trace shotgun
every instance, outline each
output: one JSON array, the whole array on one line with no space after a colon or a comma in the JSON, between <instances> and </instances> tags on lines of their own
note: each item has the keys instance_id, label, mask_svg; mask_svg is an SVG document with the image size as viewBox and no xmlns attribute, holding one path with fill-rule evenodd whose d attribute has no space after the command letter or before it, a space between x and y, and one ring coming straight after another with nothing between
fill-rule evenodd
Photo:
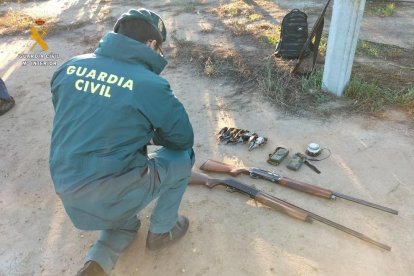
<instances>
[{"instance_id":1,"label":"shotgun","mask_svg":"<svg viewBox=\"0 0 414 276\"><path fill-rule=\"evenodd\" d=\"M321 222L370 243L388 251L391 251L391 247L387 245L374 240L368 237L363 234L344 226L301 208L283 200L240 182L233 179L219 179L211 178L205 174L200 173L193 171L188 184L193 184L204 185L211 189L218 185L222 185L233 191L236 191L247 195L266 206L274 208L290 216L305 222L312 222L313 219Z\"/></svg>"},{"instance_id":2,"label":"shotgun","mask_svg":"<svg viewBox=\"0 0 414 276\"><path fill-rule=\"evenodd\" d=\"M260 178L303 192L316 196L327 199L335 200L337 197L384 211L398 216L398 211L393 209L376 204L360 199L336 192L314 185L291 179L269 171L253 167L244 167L236 168L230 165L217 161L208 159L200 168L201 170L210 172L221 173L226 173L232 176L236 176L240 174L246 174L253 178Z\"/></svg>"}]
</instances>

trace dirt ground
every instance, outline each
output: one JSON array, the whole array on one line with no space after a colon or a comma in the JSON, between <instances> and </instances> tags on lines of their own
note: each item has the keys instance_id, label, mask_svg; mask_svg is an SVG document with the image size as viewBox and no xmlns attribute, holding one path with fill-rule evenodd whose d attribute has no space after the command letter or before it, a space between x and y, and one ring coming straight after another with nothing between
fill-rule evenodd
<instances>
[{"instance_id":1,"label":"dirt ground","mask_svg":"<svg viewBox=\"0 0 414 276\"><path fill-rule=\"evenodd\" d=\"M349 114L333 116L328 119L295 117L282 112L254 93L250 95L237 93L237 84L226 78L208 78L197 72L191 60L171 60L163 74L187 109L195 131L196 170L206 159L213 159L239 166L253 166L275 171L285 176L307 182L393 208L400 212L397 216L339 199L335 201L327 201L281 187L265 181L251 179L247 176L238 176L239 180L362 233L393 248L390 252L381 249L316 221L311 224L298 221L255 202L240 194L227 192L221 186L209 191L206 187L191 186L186 191L180 211L191 219L189 232L179 243L157 252L145 251L145 241L152 204L140 216L143 224L135 241L120 258L112 275L381 275L414 275L414 171L414 130L411 123L404 114L391 110L383 120ZM0 37L0 73L16 102L15 108L0 118L0 275L74 275L82 265L85 254L97 237L97 232L80 231L73 227L53 189L48 167L48 158L53 112L49 83L56 66L23 66L18 54L27 53L32 43L27 33ZM137 6L137 1L104 1L51 0L21 4L0 4L0 10L14 9L55 20L55 26L45 38L50 48L48 53L58 54L58 65L73 56L86 52L95 47L91 43L111 29L116 17L128 9ZM220 1L139 1L139 5L157 11L166 19L167 29L188 40L213 45L234 45L234 41L207 10L218 5ZM291 153L303 152L310 141L315 141L332 151L331 157L315 164L323 173L317 174L304 165L297 173L286 169L287 160L276 168L266 163L267 155L280 145L288 148ZM249 152L246 145L218 145L214 134L224 126L233 126L257 132L269 138L266 146ZM405 47L412 47L414 23L408 8L396 10L405 23L410 34L401 36L385 31L380 35L370 33L370 22L377 22L378 18L364 18L362 36ZM314 1L276 1L275 20L279 20L293 6ZM167 58L175 44L169 41ZM215 32L203 32L208 27L214 28ZM36 49L32 53L42 53Z\"/></svg>"}]
</instances>

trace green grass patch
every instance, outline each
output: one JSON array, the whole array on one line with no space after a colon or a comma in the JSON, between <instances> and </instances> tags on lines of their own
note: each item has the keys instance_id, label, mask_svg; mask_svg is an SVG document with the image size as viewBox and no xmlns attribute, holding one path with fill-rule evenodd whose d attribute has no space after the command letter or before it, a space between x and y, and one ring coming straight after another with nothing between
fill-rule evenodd
<instances>
[{"instance_id":1,"label":"green grass patch","mask_svg":"<svg viewBox=\"0 0 414 276\"><path fill-rule=\"evenodd\" d=\"M363 80L356 77L353 77L351 80L344 93L344 96L350 99L354 100L354 105L358 107L360 111L375 112L381 111L387 106L395 106L408 107L414 103L414 92L412 88L403 88L399 90L394 90L387 88L383 88L378 85L374 82L368 82Z\"/></svg>"},{"instance_id":2,"label":"green grass patch","mask_svg":"<svg viewBox=\"0 0 414 276\"><path fill-rule=\"evenodd\" d=\"M411 59L414 57L414 50L402 48L398 46L369 41L360 39L358 42L356 50L356 56L363 56L385 60L389 61L402 58ZM326 55L328 44L328 34L323 34L320 42L319 49L319 53Z\"/></svg>"},{"instance_id":3,"label":"green grass patch","mask_svg":"<svg viewBox=\"0 0 414 276\"><path fill-rule=\"evenodd\" d=\"M357 45L356 54L357 55L364 55L369 57L380 58L384 59L397 58L402 56L408 54L409 50L401 48L397 46L390 45L363 40L359 40Z\"/></svg>"},{"instance_id":4,"label":"green grass patch","mask_svg":"<svg viewBox=\"0 0 414 276\"><path fill-rule=\"evenodd\" d=\"M265 47L268 46L275 47L278 42L279 42L280 34L280 28L279 26L277 27L273 27L272 29L268 29L261 31L261 32L258 39L260 45L265 46Z\"/></svg>"},{"instance_id":5,"label":"green grass patch","mask_svg":"<svg viewBox=\"0 0 414 276\"><path fill-rule=\"evenodd\" d=\"M390 16L392 15L394 10L395 10L395 4L393 3L388 3L384 8L380 10L380 16L384 16L385 17Z\"/></svg>"},{"instance_id":6,"label":"green grass patch","mask_svg":"<svg viewBox=\"0 0 414 276\"><path fill-rule=\"evenodd\" d=\"M304 77L301 79L302 87L303 92L311 96L313 102L317 103L319 105L327 103L336 99L336 96L328 92L322 90L322 88L323 68L318 68L320 69L315 69L308 77Z\"/></svg>"},{"instance_id":7,"label":"green grass patch","mask_svg":"<svg viewBox=\"0 0 414 276\"><path fill-rule=\"evenodd\" d=\"M409 55L410 50L405 49L394 45L390 45L359 39L356 50L356 55L361 56L366 56L374 58L389 59L398 58L404 55ZM328 44L328 34L323 34L320 42L319 49L319 53L326 55ZM414 50L410 52L414 55Z\"/></svg>"},{"instance_id":8,"label":"green grass patch","mask_svg":"<svg viewBox=\"0 0 414 276\"><path fill-rule=\"evenodd\" d=\"M367 15L371 16L375 16L386 17L392 16L395 9L395 4L390 2L391 1L387 1L379 0L381 1L376 1L370 0L372 1L367 1L366 8L365 10Z\"/></svg>"},{"instance_id":9,"label":"green grass patch","mask_svg":"<svg viewBox=\"0 0 414 276\"><path fill-rule=\"evenodd\" d=\"M318 70L313 71L309 76L301 78L302 91L308 95L311 96L314 101L319 104L322 104L327 102L333 98L333 96L321 90L323 71L322 69Z\"/></svg>"},{"instance_id":10,"label":"green grass patch","mask_svg":"<svg viewBox=\"0 0 414 276\"><path fill-rule=\"evenodd\" d=\"M250 14L248 17L249 20L254 21L258 20L263 18L263 15L256 13L252 13L254 14Z\"/></svg>"},{"instance_id":11,"label":"green grass patch","mask_svg":"<svg viewBox=\"0 0 414 276\"><path fill-rule=\"evenodd\" d=\"M328 36L327 34L322 34L319 46L319 53L324 54L322 55L326 55L327 48Z\"/></svg>"}]
</instances>

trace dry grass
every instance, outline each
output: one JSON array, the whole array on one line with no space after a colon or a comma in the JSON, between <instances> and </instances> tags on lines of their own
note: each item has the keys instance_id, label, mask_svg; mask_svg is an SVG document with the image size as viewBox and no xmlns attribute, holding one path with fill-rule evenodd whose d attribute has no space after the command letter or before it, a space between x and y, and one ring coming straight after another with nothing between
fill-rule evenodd
<instances>
[{"instance_id":1,"label":"dry grass","mask_svg":"<svg viewBox=\"0 0 414 276\"><path fill-rule=\"evenodd\" d=\"M9 3L22 3L35 2L32 0L0 0L0 4ZM47 0L37 0L37 2L42 1L49 1Z\"/></svg>"},{"instance_id":2,"label":"dry grass","mask_svg":"<svg viewBox=\"0 0 414 276\"><path fill-rule=\"evenodd\" d=\"M291 109L296 108L300 105L302 96L302 92L300 88L300 83L297 78L291 75L288 70L275 66L273 58L270 58L265 61L263 70L264 74L258 77L258 84L264 96L269 100L281 106Z\"/></svg>"},{"instance_id":3,"label":"dry grass","mask_svg":"<svg viewBox=\"0 0 414 276\"><path fill-rule=\"evenodd\" d=\"M250 80L253 76L252 72L245 62L245 58L239 54L234 50L207 46L195 44L194 42L182 40L178 40L173 37L175 45L174 50L170 57L178 61L194 62L199 71L210 77L216 77L225 76L237 81L242 81Z\"/></svg>"},{"instance_id":4,"label":"dry grass","mask_svg":"<svg viewBox=\"0 0 414 276\"><path fill-rule=\"evenodd\" d=\"M196 44L193 42L181 40L175 40L175 45L174 50L171 56L175 61L181 61L190 62L197 67L200 73L211 78L225 78L234 82L237 86L242 87L244 93L253 92L258 92L263 95L266 99L281 107L288 112L299 114L316 111L317 105L333 99L334 97L327 94L314 87L316 82L320 81L321 75L307 79L289 74L291 64L282 63L277 59L272 56L260 55L256 53L241 52L237 52L232 49L216 48Z\"/></svg>"},{"instance_id":5,"label":"dry grass","mask_svg":"<svg viewBox=\"0 0 414 276\"><path fill-rule=\"evenodd\" d=\"M280 27L270 23L263 14L256 10L255 5L250 5L245 2L249 1L234 0L229 3L221 5L211 10L212 13L218 16L227 28L229 29L233 36L246 36L250 35L259 40L262 46L275 46L279 39L280 33ZM262 1L256 1L258 6Z\"/></svg>"},{"instance_id":6,"label":"dry grass","mask_svg":"<svg viewBox=\"0 0 414 276\"><path fill-rule=\"evenodd\" d=\"M201 32L206 34L209 33L213 33L214 31L214 27L210 25L202 25L201 28L200 32L201 30Z\"/></svg>"},{"instance_id":7,"label":"dry grass","mask_svg":"<svg viewBox=\"0 0 414 276\"><path fill-rule=\"evenodd\" d=\"M30 28L36 23L34 23L36 19L22 12L16 11L7 11L7 12L0 14L0 35L12 35L24 33L30 31Z\"/></svg>"},{"instance_id":8,"label":"dry grass","mask_svg":"<svg viewBox=\"0 0 414 276\"><path fill-rule=\"evenodd\" d=\"M41 19L46 22L43 26L42 24L42 29L50 29L55 23L49 18L44 17L40 18L36 18L22 12L9 10L10 11L0 13L0 35L17 35L26 34L30 33L31 26L36 26L35 20Z\"/></svg>"},{"instance_id":9,"label":"dry grass","mask_svg":"<svg viewBox=\"0 0 414 276\"><path fill-rule=\"evenodd\" d=\"M350 101L343 101L338 105L332 103L340 100L328 93L321 91L322 74L323 70L320 66L308 77L293 76L289 73L296 61L286 61L262 54L245 52L237 52L231 49L217 48L199 45L189 41L177 40L172 58L176 60L185 60L196 65L201 73L208 77L229 79L246 92L250 89L263 95L266 99L292 114L313 114L319 116L326 117L336 112L346 112L375 114L382 111L388 107L397 107L414 116L414 85L411 78L395 77L390 81L389 71L378 67L370 68L365 64L356 64L350 83L343 96Z\"/></svg>"},{"instance_id":10,"label":"dry grass","mask_svg":"<svg viewBox=\"0 0 414 276\"><path fill-rule=\"evenodd\" d=\"M249 22L244 18L230 18L232 19L227 19L222 22L231 30L231 32L234 36L238 36L247 35L250 33L248 29L249 25L247 23Z\"/></svg>"},{"instance_id":11,"label":"dry grass","mask_svg":"<svg viewBox=\"0 0 414 276\"><path fill-rule=\"evenodd\" d=\"M104 6L99 12L97 15L96 20L97 23L105 22L111 14L112 10L113 9L109 6Z\"/></svg>"},{"instance_id":12,"label":"dry grass","mask_svg":"<svg viewBox=\"0 0 414 276\"><path fill-rule=\"evenodd\" d=\"M245 3L244 1L240 0L236 0L229 3L221 5L213 10L214 13L221 17L240 17L238 16L248 17L256 13L253 7Z\"/></svg>"}]
</instances>

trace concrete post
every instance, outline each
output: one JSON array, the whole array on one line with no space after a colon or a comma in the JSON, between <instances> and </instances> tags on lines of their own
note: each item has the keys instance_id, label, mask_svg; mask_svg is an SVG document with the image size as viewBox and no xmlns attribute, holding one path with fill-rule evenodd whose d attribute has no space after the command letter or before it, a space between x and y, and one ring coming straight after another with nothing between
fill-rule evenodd
<instances>
[{"instance_id":1,"label":"concrete post","mask_svg":"<svg viewBox=\"0 0 414 276\"><path fill-rule=\"evenodd\" d=\"M345 88L349 82L356 48L366 0L334 0L333 11L329 32L325 65L323 74L322 85L322 89L341 97Z\"/></svg>"}]
</instances>

